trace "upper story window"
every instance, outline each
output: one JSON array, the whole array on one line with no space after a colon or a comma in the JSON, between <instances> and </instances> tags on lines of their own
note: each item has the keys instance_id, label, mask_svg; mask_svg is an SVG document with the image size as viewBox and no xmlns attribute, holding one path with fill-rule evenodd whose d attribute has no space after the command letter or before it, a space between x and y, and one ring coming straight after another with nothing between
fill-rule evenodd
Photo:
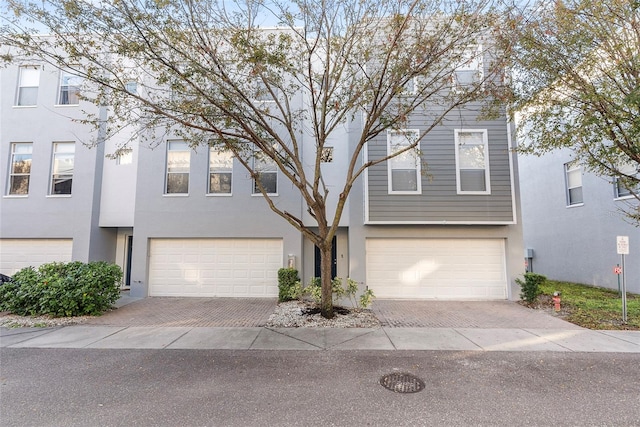
<instances>
[{"instance_id":1,"label":"upper story window","mask_svg":"<svg viewBox=\"0 0 640 427\"><path fill-rule=\"evenodd\" d=\"M129 165L133 163L133 150L130 148L126 149L121 149L118 153L115 159L116 161L116 165Z\"/></svg>"},{"instance_id":2,"label":"upper story window","mask_svg":"<svg viewBox=\"0 0 640 427\"><path fill-rule=\"evenodd\" d=\"M482 47L479 45L474 46L470 46L460 53L460 58L457 59L458 65L452 76L453 90L458 91L463 91L468 88L471 88L481 82L484 76L483 67Z\"/></svg>"},{"instance_id":3,"label":"upper story window","mask_svg":"<svg viewBox=\"0 0 640 427\"><path fill-rule=\"evenodd\" d=\"M614 188L615 198L623 198L632 196L632 194L631 190L624 185L624 181L619 178L615 178L614 183Z\"/></svg>"},{"instance_id":4,"label":"upper story window","mask_svg":"<svg viewBox=\"0 0 640 427\"><path fill-rule=\"evenodd\" d=\"M273 86L270 88L265 82L260 79L256 79L254 82L254 88L253 86L254 91L253 98L255 101L266 102L271 102L275 101L274 97L269 89L274 90Z\"/></svg>"},{"instance_id":5,"label":"upper story window","mask_svg":"<svg viewBox=\"0 0 640 427\"><path fill-rule=\"evenodd\" d=\"M419 137L419 130L403 130L399 131L389 131L387 134L387 152L389 156L405 149L408 150L391 158L387 161L388 173L388 190L389 194L419 194L421 191L420 166L419 145L411 149L407 149L410 145L414 144Z\"/></svg>"},{"instance_id":6,"label":"upper story window","mask_svg":"<svg viewBox=\"0 0 640 427\"><path fill-rule=\"evenodd\" d=\"M565 173L566 193L567 206L581 205L583 202L582 179L582 167L574 162L564 164Z\"/></svg>"},{"instance_id":7,"label":"upper story window","mask_svg":"<svg viewBox=\"0 0 640 427\"><path fill-rule=\"evenodd\" d=\"M619 172L625 176L614 178L614 194L615 198L622 198L633 197L634 193L640 192L640 187L637 180L635 183L632 179L626 177L632 177L639 178L640 174L638 174L638 164L626 163L618 167Z\"/></svg>"},{"instance_id":8,"label":"upper story window","mask_svg":"<svg viewBox=\"0 0 640 427\"><path fill-rule=\"evenodd\" d=\"M326 146L322 148L320 156L321 156L321 159L320 159L322 163L329 163L333 162L334 147L328 146Z\"/></svg>"},{"instance_id":9,"label":"upper story window","mask_svg":"<svg viewBox=\"0 0 640 427\"><path fill-rule=\"evenodd\" d=\"M261 185L267 194L276 195L277 193L277 165L272 159L265 156L260 156L260 158L254 157L254 170L258 176L256 180L254 180L253 190L253 194L261 194L262 192L259 185Z\"/></svg>"},{"instance_id":10,"label":"upper story window","mask_svg":"<svg viewBox=\"0 0 640 427\"><path fill-rule=\"evenodd\" d=\"M82 78L76 75L66 71L60 71L60 80L58 100L58 105L78 105L80 100L79 98L80 90L82 82Z\"/></svg>"},{"instance_id":11,"label":"upper story window","mask_svg":"<svg viewBox=\"0 0 640 427\"><path fill-rule=\"evenodd\" d=\"M487 129L475 130L463 130L457 129L454 131L455 141L455 149L457 192L460 194L490 194L490 177Z\"/></svg>"},{"instance_id":12,"label":"upper story window","mask_svg":"<svg viewBox=\"0 0 640 427\"><path fill-rule=\"evenodd\" d=\"M138 85L137 81L130 80L132 81L127 81L125 84L125 90L129 93L135 95L139 94L138 93Z\"/></svg>"},{"instance_id":13,"label":"upper story window","mask_svg":"<svg viewBox=\"0 0 640 427\"><path fill-rule=\"evenodd\" d=\"M52 171L50 193L52 195L70 195L72 191L72 184L74 168L75 147L75 143L71 142L57 142L53 144Z\"/></svg>"},{"instance_id":14,"label":"upper story window","mask_svg":"<svg viewBox=\"0 0 640 427\"><path fill-rule=\"evenodd\" d=\"M169 140L167 144L166 184L165 191L166 194L188 194L189 186L190 160L191 150L187 143L181 140Z\"/></svg>"},{"instance_id":15,"label":"upper story window","mask_svg":"<svg viewBox=\"0 0 640 427\"><path fill-rule=\"evenodd\" d=\"M28 195L32 158L32 143L11 143L11 156L10 173L8 193L10 195Z\"/></svg>"},{"instance_id":16,"label":"upper story window","mask_svg":"<svg viewBox=\"0 0 640 427\"><path fill-rule=\"evenodd\" d=\"M35 106L37 102L38 89L39 85L40 69L38 66L20 66L18 90L16 104L18 106Z\"/></svg>"},{"instance_id":17,"label":"upper story window","mask_svg":"<svg viewBox=\"0 0 640 427\"><path fill-rule=\"evenodd\" d=\"M221 151L217 148L211 147L209 151L209 183L208 194L231 195L232 191L232 180L233 156L230 151Z\"/></svg>"}]
</instances>

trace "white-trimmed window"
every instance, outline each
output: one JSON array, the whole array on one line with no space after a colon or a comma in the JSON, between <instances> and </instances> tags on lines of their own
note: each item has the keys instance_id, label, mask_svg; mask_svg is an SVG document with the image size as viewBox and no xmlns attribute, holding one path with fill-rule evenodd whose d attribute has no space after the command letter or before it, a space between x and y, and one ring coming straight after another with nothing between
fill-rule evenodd
<instances>
[{"instance_id":1,"label":"white-trimmed window","mask_svg":"<svg viewBox=\"0 0 640 427\"><path fill-rule=\"evenodd\" d=\"M623 181L619 178L615 178L614 181L614 192L615 198L624 198L632 196L632 194L631 190L624 185Z\"/></svg>"},{"instance_id":2,"label":"white-trimmed window","mask_svg":"<svg viewBox=\"0 0 640 427\"><path fill-rule=\"evenodd\" d=\"M579 205L583 204L582 175L582 167L574 162L564 164L565 176L567 206Z\"/></svg>"},{"instance_id":3,"label":"white-trimmed window","mask_svg":"<svg viewBox=\"0 0 640 427\"><path fill-rule=\"evenodd\" d=\"M388 131L387 136L387 152L389 156L406 149L408 150L391 158L387 161L388 173L388 190L389 194L417 194L421 193L421 177L419 149L419 143L415 148L409 149L406 148L415 143L419 137L419 130L410 130Z\"/></svg>"},{"instance_id":4,"label":"white-trimmed window","mask_svg":"<svg viewBox=\"0 0 640 427\"><path fill-rule=\"evenodd\" d=\"M467 48L460 52L459 58L455 59L458 64L452 75L452 87L454 91L462 92L467 89L472 88L483 80L484 76L483 63L483 54L481 45L474 45Z\"/></svg>"},{"instance_id":5,"label":"white-trimmed window","mask_svg":"<svg viewBox=\"0 0 640 427\"><path fill-rule=\"evenodd\" d=\"M29 189L30 175L32 159L32 143L11 143L11 156L10 173L8 195L24 196L28 195Z\"/></svg>"},{"instance_id":6,"label":"white-trimmed window","mask_svg":"<svg viewBox=\"0 0 640 427\"><path fill-rule=\"evenodd\" d=\"M72 186L74 169L75 149L75 142L54 142L53 147L52 172L51 179L50 195L70 195L72 192Z\"/></svg>"},{"instance_id":7,"label":"white-trimmed window","mask_svg":"<svg viewBox=\"0 0 640 427\"><path fill-rule=\"evenodd\" d=\"M135 95L139 94L138 93L138 85L137 81L133 80L132 80L125 82L125 90L129 93Z\"/></svg>"},{"instance_id":8,"label":"white-trimmed window","mask_svg":"<svg viewBox=\"0 0 640 427\"><path fill-rule=\"evenodd\" d=\"M133 163L133 149L129 148L123 148L125 149L120 149L116 157L116 165L129 165Z\"/></svg>"},{"instance_id":9,"label":"white-trimmed window","mask_svg":"<svg viewBox=\"0 0 640 427\"><path fill-rule=\"evenodd\" d=\"M165 194L188 194L189 188L190 160L191 150L186 141L178 140L168 140L167 145L166 183L165 188Z\"/></svg>"},{"instance_id":10,"label":"white-trimmed window","mask_svg":"<svg viewBox=\"0 0 640 427\"><path fill-rule=\"evenodd\" d=\"M231 151L223 150L222 151L218 148L211 147L209 151L209 179L208 194L224 195L231 195L232 191L233 156Z\"/></svg>"},{"instance_id":11,"label":"white-trimmed window","mask_svg":"<svg viewBox=\"0 0 640 427\"><path fill-rule=\"evenodd\" d=\"M614 196L616 199L633 197L633 193L637 194L640 190L640 188L636 183L634 188L634 186L629 178L621 177L614 177ZM638 170L638 166L630 163L626 163L628 164L624 164L618 168L620 173L628 176L635 177L639 177ZM633 191L629 188L630 184L634 190Z\"/></svg>"},{"instance_id":12,"label":"white-trimmed window","mask_svg":"<svg viewBox=\"0 0 640 427\"><path fill-rule=\"evenodd\" d=\"M58 105L78 105L80 100L79 98L80 90L82 82L82 78L76 75L66 71L60 71L60 80L58 100Z\"/></svg>"},{"instance_id":13,"label":"white-trimmed window","mask_svg":"<svg viewBox=\"0 0 640 427\"><path fill-rule=\"evenodd\" d=\"M254 157L254 170L257 174L257 177L253 184L253 194L261 194L259 183L261 184L267 194L277 195L277 166L274 160L266 156L261 156L258 158Z\"/></svg>"},{"instance_id":14,"label":"white-trimmed window","mask_svg":"<svg viewBox=\"0 0 640 427\"><path fill-rule=\"evenodd\" d=\"M487 129L463 129L454 129L457 191L460 194L490 194L490 177L488 143Z\"/></svg>"},{"instance_id":15,"label":"white-trimmed window","mask_svg":"<svg viewBox=\"0 0 640 427\"><path fill-rule=\"evenodd\" d=\"M37 103L37 98L39 85L40 71L40 66L20 66L18 89L16 103L17 106L35 106Z\"/></svg>"}]
</instances>

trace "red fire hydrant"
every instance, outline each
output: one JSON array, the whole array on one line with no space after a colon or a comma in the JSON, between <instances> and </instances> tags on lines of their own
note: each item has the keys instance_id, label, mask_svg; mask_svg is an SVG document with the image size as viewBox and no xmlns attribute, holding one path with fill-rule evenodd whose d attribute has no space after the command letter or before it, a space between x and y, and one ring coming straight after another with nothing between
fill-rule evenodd
<instances>
[{"instance_id":1,"label":"red fire hydrant","mask_svg":"<svg viewBox=\"0 0 640 427\"><path fill-rule=\"evenodd\" d=\"M554 304L554 308L556 312L561 310L561 299L560 292L556 291L557 292L554 292L552 300L553 300Z\"/></svg>"}]
</instances>

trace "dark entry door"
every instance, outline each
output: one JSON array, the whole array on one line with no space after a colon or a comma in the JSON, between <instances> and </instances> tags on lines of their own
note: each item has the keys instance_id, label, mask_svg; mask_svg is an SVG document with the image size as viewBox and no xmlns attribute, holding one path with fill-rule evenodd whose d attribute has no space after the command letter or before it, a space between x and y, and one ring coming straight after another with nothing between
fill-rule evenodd
<instances>
[{"instance_id":1,"label":"dark entry door","mask_svg":"<svg viewBox=\"0 0 640 427\"><path fill-rule=\"evenodd\" d=\"M337 275L337 238L338 237L334 236L332 242L331 255L332 259L331 270L331 278L335 278ZM314 276L319 278L321 275L321 269L320 250L316 245L315 250L315 255L314 259L315 263L315 271Z\"/></svg>"},{"instance_id":2,"label":"dark entry door","mask_svg":"<svg viewBox=\"0 0 640 427\"><path fill-rule=\"evenodd\" d=\"M126 236L126 259L124 276L125 278L124 285L129 288L131 284L131 266L133 247L133 236L128 235L130 236Z\"/></svg>"}]
</instances>

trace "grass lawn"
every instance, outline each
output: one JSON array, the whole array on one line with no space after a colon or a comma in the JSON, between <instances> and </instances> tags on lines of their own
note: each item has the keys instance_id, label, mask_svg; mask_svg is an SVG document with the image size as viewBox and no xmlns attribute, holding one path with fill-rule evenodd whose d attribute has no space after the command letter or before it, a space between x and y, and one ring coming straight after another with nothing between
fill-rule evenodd
<instances>
[{"instance_id":1,"label":"grass lawn","mask_svg":"<svg viewBox=\"0 0 640 427\"><path fill-rule=\"evenodd\" d=\"M601 329L610 330L617 329L640 330L640 295L627 293L627 325L622 323L622 300L617 290L608 289L552 280L548 280L540 286L542 293L538 298L538 304L544 306L553 305L552 298L554 292L558 290L561 294L561 311L557 314L567 321L589 329Z\"/></svg>"}]
</instances>

